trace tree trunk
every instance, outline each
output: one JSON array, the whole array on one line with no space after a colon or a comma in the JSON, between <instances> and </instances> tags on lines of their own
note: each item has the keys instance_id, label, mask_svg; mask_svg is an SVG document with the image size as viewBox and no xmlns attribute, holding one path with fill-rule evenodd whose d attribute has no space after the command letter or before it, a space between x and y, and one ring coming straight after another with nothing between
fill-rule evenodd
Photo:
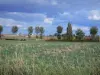
<instances>
[{"instance_id":1,"label":"tree trunk","mask_svg":"<svg viewBox=\"0 0 100 75\"><path fill-rule=\"evenodd\" d=\"M31 38L31 36L32 35L28 34L28 38Z\"/></svg>"},{"instance_id":2,"label":"tree trunk","mask_svg":"<svg viewBox=\"0 0 100 75\"><path fill-rule=\"evenodd\" d=\"M40 35L40 39L44 38L43 37L41 33Z\"/></svg>"},{"instance_id":3,"label":"tree trunk","mask_svg":"<svg viewBox=\"0 0 100 75\"><path fill-rule=\"evenodd\" d=\"M36 38L38 38L38 34L36 34Z\"/></svg>"},{"instance_id":4,"label":"tree trunk","mask_svg":"<svg viewBox=\"0 0 100 75\"><path fill-rule=\"evenodd\" d=\"M61 38L61 35L59 34L58 33L57 37L60 41Z\"/></svg>"},{"instance_id":5,"label":"tree trunk","mask_svg":"<svg viewBox=\"0 0 100 75\"><path fill-rule=\"evenodd\" d=\"M95 35L92 35L92 40L95 41Z\"/></svg>"},{"instance_id":6,"label":"tree trunk","mask_svg":"<svg viewBox=\"0 0 100 75\"><path fill-rule=\"evenodd\" d=\"M1 38L1 31L0 33L0 40Z\"/></svg>"}]
</instances>

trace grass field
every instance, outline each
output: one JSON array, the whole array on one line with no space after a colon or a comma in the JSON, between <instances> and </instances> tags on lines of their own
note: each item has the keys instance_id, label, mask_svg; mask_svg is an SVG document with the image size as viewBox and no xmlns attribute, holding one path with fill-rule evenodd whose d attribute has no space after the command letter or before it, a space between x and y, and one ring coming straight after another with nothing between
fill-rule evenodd
<instances>
[{"instance_id":1,"label":"grass field","mask_svg":"<svg viewBox=\"0 0 100 75\"><path fill-rule=\"evenodd\" d=\"M30 40L28 41L14 41L4 40L0 40L0 75L100 75L100 43L94 42L95 43L81 42L50 42Z\"/></svg>"}]
</instances>

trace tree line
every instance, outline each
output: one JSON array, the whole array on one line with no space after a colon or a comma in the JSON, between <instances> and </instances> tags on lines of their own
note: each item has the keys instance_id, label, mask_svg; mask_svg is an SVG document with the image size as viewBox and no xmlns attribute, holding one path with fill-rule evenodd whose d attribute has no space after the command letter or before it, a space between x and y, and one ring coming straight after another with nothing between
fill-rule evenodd
<instances>
[{"instance_id":1,"label":"tree line","mask_svg":"<svg viewBox=\"0 0 100 75\"><path fill-rule=\"evenodd\" d=\"M85 34L85 32L81 29L77 29L75 32L75 34L73 34L72 27L71 23L68 23L68 27L66 29L66 33L65 34L61 34L63 30L63 27L62 26L58 26L57 29L57 33L54 35L57 36L58 39L61 39L62 38L66 40L72 41L74 36L76 39L77 40L84 40ZM91 40L95 40L96 38L96 36L98 32L98 28L96 26L92 26L90 29Z\"/></svg>"},{"instance_id":2,"label":"tree line","mask_svg":"<svg viewBox=\"0 0 100 75\"><path fill-rule=\"evenodd\" d=\"M75 34L73 34L72 27L71 23L69 22L67 27L66 28L66 33L62 34L63 30L63 27L62 26L58 26L57 29L57 33L54 35L57 36L58 40L64 39L65 40L69 40L69 41L73 40L73 37L75 37L75 39L79 40L83 40L85 36L85 31L84 33L82 29L77 29L75 32ZM36 26L35 29L31 26L30 25L27 29L28 33L28 36L30 39L33 32L33 30L35 30L36 36L36 38L41 38L42 40L43 36L43 35L45 31L43 27ZM93 40L95 40L95 38L98 32L98 28L96 26L92 26L90 29L90 33L92 41ZM16 34L17 33L19 28L17 27L19 26L12 26L12 29L11 30L13 34ZM3 27L4 26L0 25L0 37L1 39L1 34L3 31Z\"/></svg>"},{"instance_id":3,"label":"tree line","mask_svg":"<svg viewBox=\"0 0 100 75\"><path fill-rule=\"evenodd\" d=\"M43 27L42 27L36 26L38 27L35 27L36 38L39 38L39 35L42 40L44 32L45 31ZM30 25L27 29L28 33L28 36L30 39L33 32L34 28L31 26ZM19 29L18 26L12 26L11 32L14 34L16 34L17 33ZM1 34L3 31L3 27L4 26L0 25L0 39L2 35Z\"/></svg>"}]
</instances>

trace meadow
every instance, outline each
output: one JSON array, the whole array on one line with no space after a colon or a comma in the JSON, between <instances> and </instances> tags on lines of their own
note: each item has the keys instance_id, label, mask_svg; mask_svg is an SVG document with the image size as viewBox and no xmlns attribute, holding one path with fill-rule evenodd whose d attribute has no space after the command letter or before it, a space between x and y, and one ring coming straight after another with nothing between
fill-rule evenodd
<instances>
[{"instance_id":1,"label":"meadow","mask_svg":"<svg viewBox=\"0 0 100 75\"><path fill-rule=\"evenodd\" d=\"M30 40L24 41L4 40L0 40L0 75L100 75L100 42L65 42L48 42L41 40Z\"/></svg>"}]
</instances>

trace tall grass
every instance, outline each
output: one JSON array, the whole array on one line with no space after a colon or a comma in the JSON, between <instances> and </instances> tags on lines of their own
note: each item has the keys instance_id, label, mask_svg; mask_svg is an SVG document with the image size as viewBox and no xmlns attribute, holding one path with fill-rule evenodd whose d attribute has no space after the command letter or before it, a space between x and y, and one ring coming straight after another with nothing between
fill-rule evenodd
<instances>
[{"instance_id":1,"label":"tall grass","mask_svg":"<svg viewBox=\"0 0 100 75\"><path fill-rule=\"evenodd\" d=\"M53 42L35 41L28 41L24 42L16 41L6 41L2 40L1 42L0 40L0 75L100 75L100 43L79 43L61 42Z\"/></svg>"}]
</instances>

